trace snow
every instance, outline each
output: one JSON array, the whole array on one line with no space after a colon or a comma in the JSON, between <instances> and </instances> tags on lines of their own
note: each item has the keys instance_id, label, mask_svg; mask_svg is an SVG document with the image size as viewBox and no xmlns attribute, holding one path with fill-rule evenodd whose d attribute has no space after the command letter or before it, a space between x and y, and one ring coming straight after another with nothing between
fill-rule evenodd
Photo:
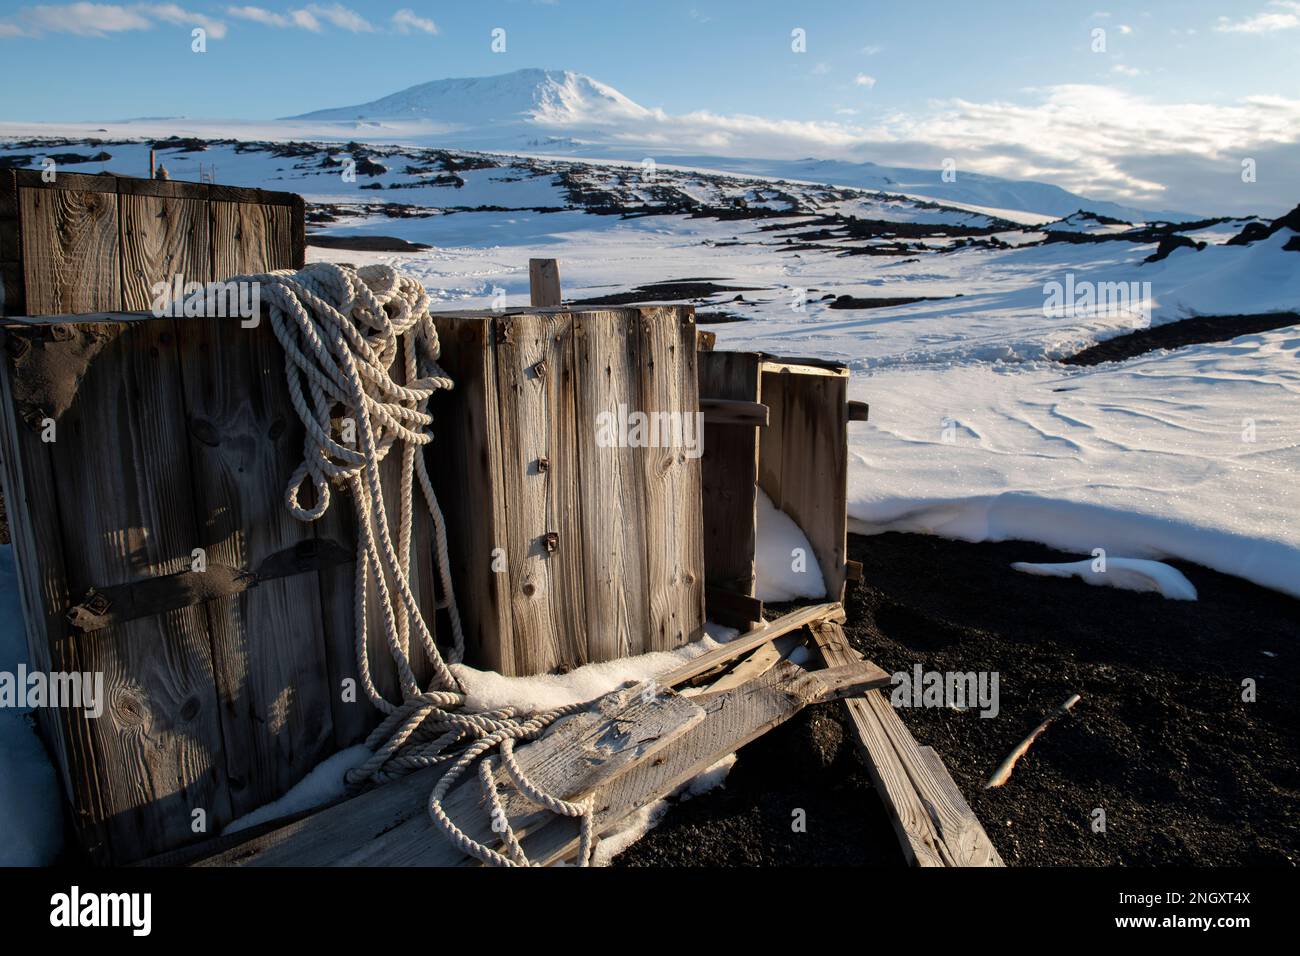
<instances>
[{"instance_id":1,"label":"snow","mask_svg":"<svg viewBox=\"0 0 1300 956\"><path fill-rule=\"evenodd\" d=\"M48 866L55 862L62 847L62 796L54 769L35 730L29 710L0 709L0 866ZM19 601L12 545L0 546L0 671L14 673L18 665L28 661L24 619Z\"/></svg>"},{"instance_id":2,"label":"snow","mask_svg":"<svg viewBox=\"0 0 1300 956\"><path fill-rule=\"evenodd\" d=\"M756 596L764 602L781 603L805 598L818 599L825 596L826 590L822 572L806 535L791 517L776 507L767 494L760 487L757 491L757 535L755 548Z\"/></svg>"},{"instance_id":3,"label":"snow","mask_svg":"<svg viewBox=\"0 0 1300 956\"><path fill-rule=\"evenodd\" d=\"M316 808L342 798L346 792L345 775L347 771L360 765L372 756L372 751L359 744L333 754L315 767L301 780L281 797L234 820L222 830L224 836L267 822Z\"/></svg>"},{"instance_id":4,"label":"snow","mask_svg":"<svg viewBox=\"0 0 1300 956\"><path fill-rule=\"evenodd\" d=\"M1088 584L1144 592L1157 592L1167 599L1193 601L1197 600L1197 592L1193 584L1177 569L1158 561L1117 557L1107 557L1104 562L1094 559L1065 563L1045 563L1015 562L1010 566L1015 570L1034 575L1058 577L1078 577Z\"/></svg>"}]
</instances>

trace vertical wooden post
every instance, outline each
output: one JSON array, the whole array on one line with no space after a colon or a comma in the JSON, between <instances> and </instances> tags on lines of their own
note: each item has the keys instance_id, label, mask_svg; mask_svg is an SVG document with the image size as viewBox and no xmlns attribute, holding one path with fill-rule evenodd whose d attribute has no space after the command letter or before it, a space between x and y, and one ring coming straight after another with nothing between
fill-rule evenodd
<instances>
[{"instance_id":1,"label":"vertical wooden post","mask_svg":"<svg viewBox=\"0 0 1300 956\"><path fill-rule=\"evenodd\" d=\"M561 303L561 292L558 265L555 259L534 259L529 259L530 293L531 306L537 308L558 307Z\"/></svg>"}]
</instances>

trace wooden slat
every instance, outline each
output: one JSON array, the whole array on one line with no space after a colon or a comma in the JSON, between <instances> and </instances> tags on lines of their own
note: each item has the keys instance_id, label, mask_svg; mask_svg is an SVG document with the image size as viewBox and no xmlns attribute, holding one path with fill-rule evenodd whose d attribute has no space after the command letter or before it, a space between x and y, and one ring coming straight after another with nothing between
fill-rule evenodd
<instances>
[{"instance_id":1,"label":"wooden slat","mask_svg":"<svg viewBox=\"0 0 1300 956\"><path fill-rule=\"evenodd\" d=\"M100 351L77 384L70 406L58 419L58 440L50 444L69 590L77 600L92 586L113 585L188 569L202 537L194 519L194 478L183 450L188 440L173 323L165 319L112 326L75 326L66 342L70 350L89 338L100 342ZM97 760L97 773L115 861L124 862L202 837L191 830L191 810L204 809L210 832L231 818L209 627L203 607L191 607L74 637L83 667L103 672L108 705L102 717L87 721Z\"/></svg>"},{"instance_id":2,"label":"wooden slat","mask_svg":"<svg viewBox=\"0 0 1300 956\"><path fill-rule=\"evenodd\" d=\"M428 456L431 473L447 524L453 577L465 633L467 663L506 674L517 673L513 643L501 637L513 633L509 580L504 559L507 523L504 498L497 485L502 468L493 319L489 316L461 317L439 314L434 317L443 349L440 361L456 387L449 392L437 392L432 400L434 442ZM494 561L493 549L501 548L502 561Z\"/></svg>"},{"instance_id":3,"label":"wooden slat","mask_svg":"<svg viewBox=\"0 0 1300 956\"><path fill-rule=\"evenodd\" d=\"M723 693L695 699L705 711L705 719L660 752L654 761L642 761L600 791L596 808L596 830L603 834L615 829L631 813L663 797L730 754L793 717L807 706L830 699L843 690L842 682L834 680L837 690L826 686L826 672L808 672L784 660L754 680ZM577 828L570 819L552 819L525 836L521 842L533 862L545 865L571 858L577 848ZM876 669L867 668L862 672L875 674Z\"/></svg>"},{"instance_id":4,"label":"wooden slat","mask_svg":"<svg viewBox=\"0 0 1300 956\"><path fill-rule=\"evenodd\" d=\"M710 620L727 626L748 630L763 619L764 603L755 597L748 595L744 595L709 585L706 589L706 609Z\"/></svg>"},{"instance_id":5,"label":"wooden slat","mask_svg":"<svg viewBox=\"0 0 1300 956\"><path fill-rule=\"evenodd\" d=\"M841 622L845 619L844 609L839 603L826 603L799 608L773 621L764 623L745 634L741 635L718 647L685 663L660 679L665 686L676 686L718 665L735 659L762 645L792 631L826 620Z\"/></svg>"},{"instance_id":6,"label":"wooden slat","mask_svg":"<svg viewBox=\"0 0 1300 956\"><path fill-rule=\"evenodd\" d=\"M919 746L881 691L873 691L846 703L858 740L859 750L911 864L921 866L1002 866L1002 860L935 752ZM840 666L861 659L851 647L837 624L829 623L811 626L815 645L827 666Z\"/></svg>"},{"instance_id":7,"label":"wooden slat","mask_svg":"<svg viewBox=\"0 0 1300 956\"><path fill-rule=\"evenodd\" d=\"M0 423L4 452L0 457L3 473L7 520L19 573L17 582L26 630L30 668L44 672L90 673L90 660L69 636L70 628L64 614L70 603L50 443L42 441L38 429L24 421L14 396L15 364L8 353L0 357ZM70 709L41 707L35 713L72 805L72 822L91 861L103 866L113 859L99 783L95 776L96 742L81 712ZM31 348L45 347L37 338Z\"/></svg>"},{"instance_id":8,"label":"wooden slat","mask_svg":"<svg viewBox=\"0 0 1300 956\"><path fill-rule=\"evenodd\" d=\"M20 187L19 199L26 307L29 314L74 313L121 309L119 259L119 237L117 196L110 192Z\"/></svg>"},{"instance_id":9,"label":"wooden slat","mask_svg":"<svg viewBox=\"0 0 1300 956\"><path fill-rule=\"evenodd\" d=\"M649 643L645 650L668 650L700 637L704 619L703 596L704 575L700 461L683 447L666 447L670 442L661 440L661 447L643 448L645 464L647 569L650 602ZM640 409L650 416L660 412L693 417L688 426L697 430L698 388L693 314L673 307L643 308L640 335ZM702 429L694 432L694 441L703 442Z\"/></svg>"},{"instance_id":10,"label":"wooden slat","mask_svg":"<svg viewBox=\"0 0 1300 956\"><path fill-rule=\"evenodd\" d=\"M293 207L288 205L257 205L244 202L223 202L214 199L211 203L212 274L213 280L223 280L235 275L261 273L269 270L294 267L298 257L294 244Z\"/></svg>"},{"instance_id":11,"label":"wooden slat","mask_svg":"<svg viewBox=\"0 0 1300 956\"><path fill-rule=\"evenodd\" d=\"M649 645L645 553L644 457L639 449L601 443L597 425L603 414L608 424L623 410L634 409L638 400L639 339L637 312L628 310L586 312L575 315L576 389L580 486L600 496L582 508L582 535L588 558L586 596L588 658L594 661L619 659L642 651Z\"/></svg>"},{"instance_id":12,"label":"wooden slat","mask_svg":"<svg viewBox=\"0 0 1300 956\"><path fill-rule=\"evenodd\" d=\"M561 629L554 613L573 580L560 572L561 564L548 549L547 534L555 534L568 559L580 552L574 513L560 514L561 503L568 504L553 473L540 465L543 459L554 460L555 449L566 444L559 434L563 425L552 417L559 407L560 369L572 360L562 355L556 338L563 316L522 315L503 319L497 349L503 479L509 525L505 539L511 591L512 634L500 636L502 640L513 640L516 674L544 673L558 666L572 667L586 659L585 633L581 637L581 658L577 658L578 635ZM582 621L585 632L585 612L576 607L574 622ZM576 453L563 465L568 474L576 462ZM569 537L560 536L562 519Z\"/></svg>"},{"instance_id":13,"label":"wooden slat","mask_svg":"<svg viewBox=\"0 0 1300 956\"><path fill-rule=\"evenodd\" d=\"M700 398L700 410L704 415L706 424L764 427L769 424L769 411L767 406L757 402L710 398Z\"/></svg>"},{"instance_id":14,"label":"wooden slat","mask_svg":"<svg viewBox=\"0 0 1300 956\"><path fill-rule=\"evenodd\" d=\"M531 305L536 308L558 307L561 303L561 289L558 265L556 259L542 259L534 258L529 260L530 292Z\"/></svg>"},{"instance_id":15,"label":"wooden slat","mask_svg":"<svg viewBox=\"0 0 1300 956\"><path fill-rule=\"evenodd\" d=\"M171 286L175 276L181 276L184 282L207 282L211 277L211 268L208 206L205 199L180 198L126 194L120 197L121 230L122 308L126 310L150 309L154 301L153 287L160 282Z\"/></svg>"},{"instance_id":16,"label":"wooden slat","mask_svg":"<svg viewBox=\"0 0 1300 956\"><path fill-rule=\"evenodd\" d=\"M291 517L283 504L286 480L301 459L304 429L290 405L282 352L267 324L243 330L236 319L175 319L179 345L199 536L193 546L205 549L208 563L254 568L269 556L313 537L313 529ZM314 572L264 581L257 588L206 603L221 705L224 750L234 812L240 816L284 793L334 749L329 679L322 640L320 585ZM334 507L348 507L347 497L340 495Z\"/></svg>"},{"instance_id":17,"label":"wooden slat","mask_svg":"<svg viewBox=\"0 0 1300 956\"><path fill-rule=\"evenodd\" d=\"M704 433L704 454L701 461L704 550L707 585L742 595L755 594L756 496L759 461L759 429L712 425L706 422ZM702 398L758 402L760 394L759 357L756 353L705 352L698 357L699 392Z\"/></svg>"},{"instance_id":18,"label":"wooden slat","mask_svg":"<svg viewBox=\"0 0 1300 956\"><path fill-rule=\"evenodd\" d=\"M847 473L846 376L806 375L789 372L764 372L762 387L764 401L773 409L771 426L760 433L760 484L778 508L787 513L806 534L824 578L828 600L843 600L846 577L847 539L846 489Z\"/></svg>"}]
</instances>

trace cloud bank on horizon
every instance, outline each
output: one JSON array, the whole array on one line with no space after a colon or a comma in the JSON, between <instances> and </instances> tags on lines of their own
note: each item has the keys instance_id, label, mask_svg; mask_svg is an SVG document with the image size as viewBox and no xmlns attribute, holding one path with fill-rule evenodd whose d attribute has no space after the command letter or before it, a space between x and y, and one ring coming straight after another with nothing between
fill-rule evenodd
<instances>
[{"instance_id":1,"label":"cloud bank on horizon","mask_svg":"<svg viewBox=\"0 0 1300 956\"><path fill-rule=\"evenodd\" d=\"M800 118L757 77L735 75L732 83L692 83L688 93L677 90L678 108L637 108L531 117L535 126L557 134L598 124L605 142L671 151L772 159L817 158L934 168L951 159L957 170L1014 179L1045 181L1091 197L1142 207L1213 213L1274 213L1294 206L1300 174L1300 98L1228 84L1222 89L1186 89L1185 78L1121 45L1156 30L1149 12L1098 12L1068 23L1071 37L1105 51L1108 33L1113 53L1099 74L1055 77L1040 69L1038 82L1020 83L1009 59L984 68L975 56L964 69L972 82L921 89L888 60L892 44L856 41L838 59L813 46L803 75L825 86ZM139 44L201 27L215 47L272 43L285 63L260 61L268 76L263 89L275 88L274 69L292 69L308 53L327 61L339 50L361 65L399 44L424 43L461 55L469 40L463 11L439 8L437 22L423 6L352 8L338 2L279 6L81 3L22 5L0 13L0 51L39 47L46 60L90 43ZM1300 0L1269 0L1229 11L1190 0L1198 27L1168 27L1168 32L1232 46L1232 56L1207 65L1226 75L1251 60L1251 45L1300 35ZM584 56L589 37L545 34L546 21L535 18L524 35L544 39L547 59ZM781 26L790 14L769 15L765 49L801 53L802 29ZM669 2L661 17L676 15L693 30L709 30L726 23L723 8L675 10ZM953 25L908 23L913 54L939 48ZM185 115L231 116L259 103L233 92L220 113L185 110ZM429 79L413 72L436 69L442 58L429 55L409 59L405 83ZM527 12L533 18L552 16L544 4L506 4L490 16ZM1261 173L1250 189L1231 189L1248 165ZM296 95L332 96L323 83L298 84ZM0 90L0 122L22 102ZM138 115L173 114L152 103L131 101ZM488 73L503 73L504 57L487 57ZM1001 87L991 87L979 73L1005 74ZM853 34L852 14L843 12L843 33ZM1031 18L990 11L985 19ZM623 77L602 72L600 78L622 84ZM554 8L574 13L571 3Z\"/></svg>"}]
</instances>

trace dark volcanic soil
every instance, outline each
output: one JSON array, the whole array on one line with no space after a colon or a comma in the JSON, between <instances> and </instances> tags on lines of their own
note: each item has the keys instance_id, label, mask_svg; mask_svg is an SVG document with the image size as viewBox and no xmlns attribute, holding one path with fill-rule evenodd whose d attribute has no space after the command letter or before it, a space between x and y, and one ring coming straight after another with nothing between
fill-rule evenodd
<instances>
[{"instance_id":1,"label":"dark volcanic soil","mask_svg":"<svg viewBox=\"0 0 1300 956\"><path fill-rule=\"evenodd\" d=\"M1172 562L1197 586L1200 600L1189 602L1015 572L1010 562L1078 560L1029 543L971 544L918 535L851 536L850 554L865 564L865 580L849 593L847 634L870 658L892 673L920 662L927 670L999 672L1000 713L995 719L953 710L900 710L918 741L936 748L1008 865L1295 865L1300 858L1300 783L1296 742L1300 724L1300 692L1296 687L1300 602L1194 565ZM743 750L725 788L675 806L658 828L618 858L619 865L845 864L900 865L898 845L845 729L842 704L815 707ZM988 774L1039 721L1075 691L1084 699L1040 738L1000 790L983 791ZM792 809L807 810L807 833L791 833ZM1093 833L1089 823L1095 807L1106 811L1106 833ZM1242 679L1257 683L1257 701L1242 702Z\"/></svg>"},{"instance_id":2,"label":"dark volcanic soil","mask_svg":"<svg viewBox=\"0 0 1300 956\"><path fill-rule=\"evenodd\" d=\"M1061 360L1063 364L1086 366L1127 359L1159 349L1173 349L1189 345L1230 340L1241 335L1257 333L1300 324L1300 314L1288 312L1245 315L1192 317L1152 328L1142 329L1106 340Z\"/></svg>"}]
</instances>

